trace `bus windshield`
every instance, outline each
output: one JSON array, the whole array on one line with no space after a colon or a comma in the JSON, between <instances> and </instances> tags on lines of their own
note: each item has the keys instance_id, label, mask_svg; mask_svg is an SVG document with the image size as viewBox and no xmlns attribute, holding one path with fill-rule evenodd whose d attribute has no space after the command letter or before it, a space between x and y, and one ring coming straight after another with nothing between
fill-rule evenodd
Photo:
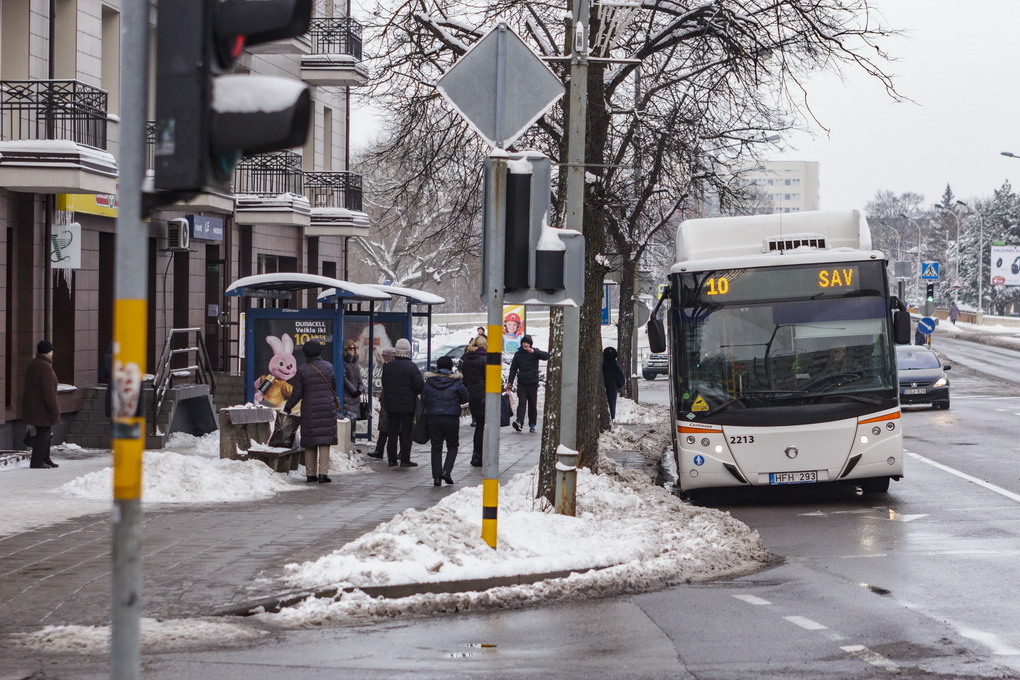
<instances>
[{"instance_id":1,"label":"bus windshield","mask_svg":"<svg viewBox=\"0 0 1020 680\"><path fill-rule=\"evenodd\" d=\"M853 263L855 280L852 290L825 290L819 295L808 286L819 267L794 267L770 270L768 280L757 273L759 285L746 285L746 291L732 283L727 290L738 294L729 299L718 294L720 281L741 282L740 271L681 274L680 337L681 409L698 418L728 411L811 405L858 404L857 412L895 405L897 383L889 329L889 307L881 282L870 286L868 273L881 278L882 270L870 267L880 263ZM790 287L780 285L783 278L791 282Z\"/></svg>"}]
</instances>

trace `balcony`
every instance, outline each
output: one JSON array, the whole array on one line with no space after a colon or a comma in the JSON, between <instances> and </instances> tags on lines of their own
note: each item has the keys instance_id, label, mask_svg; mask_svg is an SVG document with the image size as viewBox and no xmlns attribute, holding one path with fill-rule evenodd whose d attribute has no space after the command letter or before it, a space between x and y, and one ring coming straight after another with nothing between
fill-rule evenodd
<instances>
[{"instance_id":1,"label":"balcony","mask_svg":"<svg viewBox=\"0 0 1020 680\"><path fill-rule=\"evenodd\" d=\"M300 154L289 151L284 151L258 155L242 159L235 171L234 182L236 207L235 216L238 225L270 225L307 227L310 223L310 204L304 196Z\"/></svg>"},{"instance_id":2,"label":"balcony","mask_svg":"<svg viewBox=\"0 0 1020 680\"><path fill-rule=\"evenodd\" d=\"M0 81L0 186L14 191L49 194L72 193L115 194L117 186L117 163L107 150L107 92L76 80L48 80L16 81Z\"/></svg>"},{"instance_id":3,"label":"balcony","mask_svg":"<svg viewBox=\"0 0 1020 680\"><path fill-rule=\"evenodd\" d=\"M361 86L367 83L369 77L367 69L360 63L362 58L362 26L356 21L348 17L313 19L308 34L311 41L311 53L301 56L301 79L313 85L334 87L351 86Z\"/></svg>"},{"instance_id":4,"label":"balcony","mask_svg":"<svg viewBox=\"0 0 1020 680\"><path fill-rule=\"evenodd\" d=\"M367 215L362 212L362 175L346 172L306 172L304 176L304 191L311 205L311 223L305 232L307 236L367 236L369 231L369 223Z\"/></svg>"}]
</instances>

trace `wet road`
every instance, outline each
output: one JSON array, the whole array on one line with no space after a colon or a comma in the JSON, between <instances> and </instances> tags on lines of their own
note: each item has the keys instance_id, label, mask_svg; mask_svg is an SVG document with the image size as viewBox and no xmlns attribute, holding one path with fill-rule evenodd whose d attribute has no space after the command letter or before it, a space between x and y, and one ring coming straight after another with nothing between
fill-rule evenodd
<instances>
[{"instance_id":1,"label":"wet road","mask_svg":"<svg viewBox=\"0 0 1020 680\"><path fill-rule=\"evenodd\" d=\"M1014 593L1020 581L1020 405L1015 386L983 376L966 365L971 347L953 352L947 343L935 348L950 357L954 406L948 412L913 407L902 417L908 454L906 478L885 494L860 497L842 486L721 491L698 502L727 510L759 532L777 559L774 567L733 580L677 587L661 592L521 610L368 623L354 627L286 633L254 648L150 656L145 677L294 678L443 678L688 678L707 679L768 678L1014 678L1020 679L1020 613ZM642 400L665 400L665 381L642 382Z\"/></svg>"}]
</instances>

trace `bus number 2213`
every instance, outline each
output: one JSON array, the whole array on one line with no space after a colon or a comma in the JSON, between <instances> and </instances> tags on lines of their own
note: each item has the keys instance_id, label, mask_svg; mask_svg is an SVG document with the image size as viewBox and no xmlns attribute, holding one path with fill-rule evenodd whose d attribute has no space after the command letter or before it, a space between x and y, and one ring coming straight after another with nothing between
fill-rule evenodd
<instances>
[{"instance_id":1,"label":"bus number 2213","mask_svg":"<svg viewBox=\"0 0 1020 680\"><path fill-rule=\"evenodd\" d=\"M740 435L738 436L730 436L730 444L754 444L754 435Z\"/></svg>"}]
</instances>

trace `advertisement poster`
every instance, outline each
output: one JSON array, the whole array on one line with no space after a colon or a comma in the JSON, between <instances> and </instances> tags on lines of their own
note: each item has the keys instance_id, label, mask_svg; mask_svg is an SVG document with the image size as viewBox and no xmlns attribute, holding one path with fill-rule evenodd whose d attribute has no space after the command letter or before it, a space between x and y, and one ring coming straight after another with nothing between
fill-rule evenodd
<instances>
[{"instance_id":1,"label":"advertisement poster","mask_svg":"<svg viewBox=\"0 0 1020 680\"><path fill-rule=\"evenodd\" d=\"M525 309L524 305L504 305L503 310L503 353L504 361L510 361L514 353L519 349L521 337L526 334L525 325Z\"/></svg>"},{"instance_id":2,"label":"advertisement poster","mask_svg":"<svg viewBox=\"0 0 1020 680\"><path fill-rule=\"evenodd\" d=\"M344 315L344 339L354 339L358 347L358 362L363 378L368 381L369 353L371 350L373 357L374 375L372 379L373 393L377 394L381 388L382 350L394 347L398 339L406 336L406 315L398 314L389 319L385 314L376 315L373 336L373 346L369 345L369 320L367 316Z\"/></svg>"},{"instance_id":3,"label":"advertisement poster","mask_svg":"<svg viewBox=\"0 0 1020 680\"><path fill-rule=\"evenodd\" d=\"M991 248L990 261L990 284L995 285L1020 286L1020 246L1012 245L999 246L994 244Z\"/></svg>"},{"instance_id":4,"label":"advertisement poster","mask_svg":"<svg viewBox=\"0 0 1020 680\"><path fill-rule=\"evenodd\" d=\"M322 357L330 362L333 349L333 319L274 318L248 319L254 329L254 359L255 375L253 383L255 389L254 403L281 410L294 389L289 381L296 375L298 366L304 363L305 359L302 349L303 343L315 339L323 345ZM292 412L299 413L299 405Z\"/></svg>"}]
</instances>

